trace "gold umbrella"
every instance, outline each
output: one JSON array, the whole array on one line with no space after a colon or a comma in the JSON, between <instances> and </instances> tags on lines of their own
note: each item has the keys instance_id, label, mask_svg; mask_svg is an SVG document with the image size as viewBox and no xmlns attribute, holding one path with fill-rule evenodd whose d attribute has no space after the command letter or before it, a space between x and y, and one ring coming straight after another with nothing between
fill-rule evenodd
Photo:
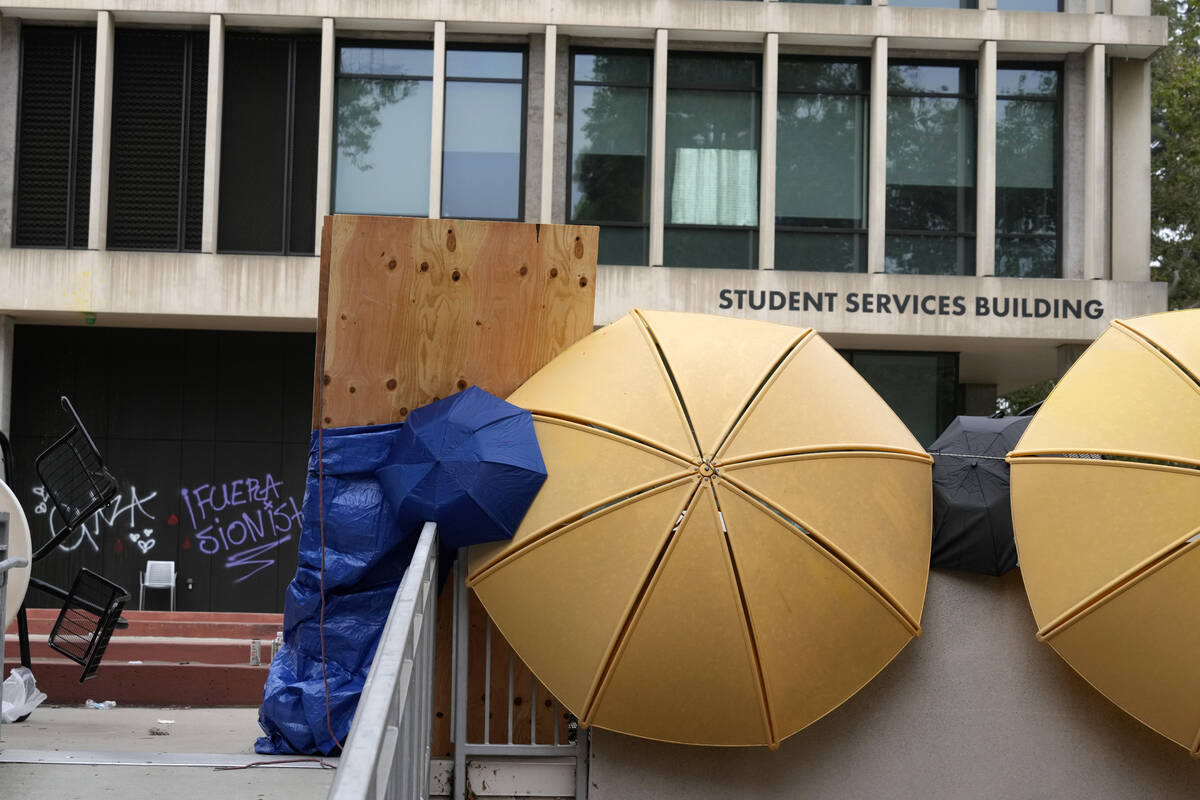
<instances>
[{"instance_id":1,"label":"gold umbrella","mask_svg":"<svg viewBox=\"0 0 1200 800\"><path fill-rule=\"evenodd\" d=\"M5 511L9 513L8 530L9 541L7 557L29 559L32 554L30 531L23 511L14 493L5 483L0 482L0 511ZM4 618L0 627L0 636L6 630L19 611L27 590L30 572L30 568L26 566L9 570L5 595L6 599ZM0 561L5 560L4 554L0 552Z\"/></svg>"},{"instance_id":2,"label":"gold umbrella","mask_svg":"<svg viewBox=\"0 0 1200 800\"><path fill-rule=\"evenodd\" d=\"M877 674L918 631L928 571L931 528L931 458L863 379L813 330L713 316L636 310L577 343L531 378L508 400L531 410L549 477L512 540L471 549L469 580L498 627L538 677L584 723L649 738L691 744L772 746L835 708Z\"/></svg>"},{"instance_id":3,"label":"gold umbrella","mask_svg":"<svg viewBox=\"0 0 1200 800\"><path fill-rule=\"evenodd\" d=\"M1148 726L1196 754L1200 740L1200 458L1200 309L1114 322L1081 357L1053 391L1010 456L1014 530L1021 568L1040 638L1048 643L1081 675L1116 704Z\"/></svg>"}]
</instances>

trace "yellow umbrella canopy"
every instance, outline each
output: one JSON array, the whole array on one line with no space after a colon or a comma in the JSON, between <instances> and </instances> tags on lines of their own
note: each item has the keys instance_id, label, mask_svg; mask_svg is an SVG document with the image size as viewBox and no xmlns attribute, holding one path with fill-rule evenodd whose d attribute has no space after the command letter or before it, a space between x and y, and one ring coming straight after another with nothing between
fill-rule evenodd
<instances>
[{"instance_id":1,"label":"yellow umbrella canopy","mask_svg":"<svg viewBox=\"0 0 1200 800\"><path fill-rule=\"evenodd\" d=\"M0 480L0 511L8 512L8 558L19 558L30 559L32 552L32 546L30 532L24 512L12 490ZM26 594L31 569L27 566L9 570L5 594L6 600L0 635L5 631L15 618ZM5 555L0 552L0 561L5 560Z\"/></svg>"},{"instance_id":2,"label":"yellow umbrella canopy","mask_svg":"<svg viewBox=\"0 0 1200 800\"><path fill-rule=\"evenodd\" d=\"M1046 641L1082 676L1125 711L1195 754L1200 746L1200 518L1200 309L1115 321L1082 356L1053 391L1010 456L1014 531L1022 572L1041 641Z\"/></svg>"},{"instance_id":3,"label":"yellow umbrella canopy","mask_svg":"<svg viewBox=\"0 0 1200 800\"><path fill-rule=\"evenodd\" d=\"M638 736L687 744L772 746L837 707L879 672L918 631L928 572L931 529L931 459L896 416L842 357L811 330L714 316L638 310L577 343L526 382L509 400L531 410L549 477L511 541L471 548L468 579L495 622L536 675L582 722Z\"/></svg>"}]
</instances>

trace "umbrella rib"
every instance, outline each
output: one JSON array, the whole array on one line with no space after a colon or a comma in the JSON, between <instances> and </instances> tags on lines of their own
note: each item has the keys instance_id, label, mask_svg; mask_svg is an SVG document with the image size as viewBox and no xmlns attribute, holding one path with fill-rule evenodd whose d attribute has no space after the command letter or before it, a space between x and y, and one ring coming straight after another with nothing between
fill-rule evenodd
<instances>
[{"instance_id":1,"label":"umbrella rib","mask_svg":"<svg viewBox=\"0 0 1200 800\"><path fill-rule=\"evenodd\" d=\"M1042 627L1036 634L1037 641L1047 642L1076 622L1098 608L1106 604L1153 573L1163 568L1186 552L1200 546L1200 527L1192 530L1180 540L1168 545L1135 566L1131 570L1098 589Z\"/></svg>"},{"instance_id":2,"label":"umbrella rib","mask_svg":"<svg viewBox=\"0 0 1200 800\"><path fill-rule=\"evenodd\" d=\"M1187 378L1197 392L1200 392L1200 374L1195 372L1178 359L1164 346L1122 320L1114 320L1113 326L1118 327L1125 333L1166 360Z\"/></svg>"},{"instance_id":3,"label":"umbrella rib","mask_svg":"<svg viewBox=\"0 0 1200 800\"><path fill-rule=\"evenodd\" d=\"M681 412L698 455L703 455L695 427L680 388L662 347L652 328L636 308L632 313L642 327L654 348L660 365L671 388L678 410Z\"/></svg>"},{"instance_id":4,"label":"umbrella rib","mask_svg":"<svg viewBox=\"0 0 1200 800\"><path fill-rule=\"evenodd\" d=\"M616 634L613 638L589 689L580 718L582 724L590 725L615 667L628 643L630 635L644 610L648 596L657 582L662 567L677 541L682 519L693 511L701 488L701 482L697 481L680 511L680 515L673 521L671 530L646 574Z\"/></svg>"},{"instance_id":5,"label":"umbrella rib","mask_svg":"<svg viewBox=\"0 0 1200 800\"><path fill-rule=\"evenodd\" d=\"M921 632L920 624L908 613L894 596L854 559L813 527L791 517L775 506L744 483L726 474L721 477L737 490L782 520L799 536L810 543L841 568L853 576L875 595L881 604L886 608L915 636L919 636Z\"/></svg>"},{"instance_id":6,"label":"umbrella rib","mask_svg":"<svg viewBox=\"0 0 1200 800\"><path fill-rule=\"evenodd\" d=\"M768 735L771 749L777 749L779 744L774 713L769 701L760 654L757 634L753 624L742 578L732 544L726 527L718 496L714 484L710 483L708 487L719 516L724 541L737 588L745 629L750 645L764 717L768 728Z\"/></svg>"},{"instance_id":7,"label":"umbrella rib","mask_svg":"<svg viewBox=\"0 0 1200 800\"><path fill-rule=\"evenodd\" d=\"M745 466L753 462L796 456L876 455L882 457L892 457L904 459L913 459L932 464L934 459L926 452L873 444L839 444L797 448L785 448L746 455L727 461L715 461L714 466L722 467Z\"/></svg>"},{"instance_id":8,"label":"umbrella rib","mask_svg":"<svg viewBox=\"0 0 1200 800\"><path fill-rule=\"evenodd\" d=\"M468 586L474 585L513 559L550 538L564 532L572 526L590 519L595 515L609 513L625 507L631 503L670 487L695 474L690 471L673 473L642 485L633 487L622 494L608 497L589 506L553 521L543 528L524 539L516 549L504 552L480 568L472 575L468 576Z\"/></svg>"},{"instance_id":9,"label":"umbrella rib","mask_svg":"<svg viewBox=\"0 0 1200 800\"><path fill-rule=\"evenodd\" d=\"M805 331L777 360L760 383L750 395L713 452L713 457L718 458L765 392L767 388L774 380L784 367L808 342L813 341L816 337L815 331L810 328Z\"/></svg>"},{"instance_id":10,"label":"umbrella rib","mask_svg":"<svg viewBox=\"0 0 1200 800\"><path fill-rule=\"evenodd\" d=\"M1113 463L1118 462L1134 466L1138 466L1179 469L1194 471L1200 470L1200 458L1183 460L1177 455L1171 456L1113 449L1067 452L1060 449L1044 449L1031 449L1010 453L1007 459L1010 464L1033 462L1037 459L1052 458L1072 459L1081 463Z\"/></svg>"},{"instance_id":11,"label":"umbrella rib","mask_svg":"<svg viewBox=\"0 0 1200 800\"><path fill-rule=\"evenodd\" d=\"M531 408L534 417L562 423L571 423L619 438L652 450L666 458L688 465L694 464L695 456L683 454L664 444L647 439L625 429L602 424L592 419L575 415L566 414L556 411Z\"/></svg>"}]
</instances>

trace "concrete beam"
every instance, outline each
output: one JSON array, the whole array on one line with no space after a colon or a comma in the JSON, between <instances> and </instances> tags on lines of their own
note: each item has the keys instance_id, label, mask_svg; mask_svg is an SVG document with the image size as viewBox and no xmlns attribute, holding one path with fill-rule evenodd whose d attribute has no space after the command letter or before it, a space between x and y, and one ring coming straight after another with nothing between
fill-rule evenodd
<instances>
[{"instance_id":1,"label":"concrete beam","mask_svg":"<svg viewBox=\"0 0 1200 800\"><path fill-rule=\"evenodd\" d=\"M539 221L544 224L552 224L553 218L555 144L556 90L557 25L547 25L545 30L543 82L541 159L541 192Z\"/></svg>"},{"instance_id":2,"label":"concrete beam","mask_svg":"<svg viewBox=\"0 0 1200 800\"><path fill-rule=\"evenodd\" d=\"M879 273L886 271L884 261L886 198L887 80L888 42L886 38L875 39L872 52L870 88L868 175L867 195L868 199L867 271Z\"/></svg>"},{"instance_id":3,"label":"concrete beam","mask_svg":"<svg viewBox=\"0 0 1200 800\"><path fill-rule=\"evenodd\" d=\"M210 16L209 33L205 147L201 251L208 253L216 252L219 211L219 189L223 99L224 53L225 34L223 17L215 14Z\"/></svg>"},{"instance_id":4,"label":"concrete beam","mask_svg":"<svg viewBox=\"0 0 1200 800\"><path fill-rule=\"evenodd\" d=\"M172 11L206 20L210 13L223 14L232 25L236 16L244 16L249 24L261 25L275 19L293 25L325 17L337 19L340 29L401 30L429 30L433 21L444 21L458 31L520 35L543 32L545 24L558 24L560 35L646 39L651 30L672 30L672 39L759 42L768 33L781 31L781 44L809 43L827 46L866 46L878 36L903 41L905 47L971 51L982 41L997 40L1001 51L1011 50L1007 44L1042 50L1052 46L1058 52L1081 52L1095 42L1125 49L1121 56L1145 58L1167 43L1166 18L1130 15L1004 11L993 14L949 8L913 8L878 5L851 6L785 2L734 2L683 0L600 3L588 0L425 0L391 3L374 0L314 0L289 6L290 16L280 16L280 0L174 0ZM145 0L73 0L69 7L61 0L17 0L20 12L38 16L77 15L79 9L111 10L123 21L162 23L162 11ZM1141 8L1133 1L1118 8L1131 11Z\"/></svg>"},{"instance_id":5,"label":"concrete beam","mask_svg":"<svg viewBox=\"0 0 1200 800\"><path fill-rule=\"evenodd\" d=\"M775 206L777 169L777 101L778 79L778 34L770 33L765 37L763 63L762 117L761 128L759 220L759 269L774 269L775 219Z\"/></svg>"},{"instance_id":6,"label":"concrete beam","mask_svg":"<svg viewBox=\"0 0 1200 800\"><path fill-rule=\"evenodd\" d=\"M976 276L990 276L995 274L996 167L995 163L997 110L996 92L997 72L996 42L983 42L979 52L977 103L976 239Z\"/></svg>"},{"instance_id":7,"label":"concrete beam","mask_svg":"<svg viewBox=\"0 0 1200 800\"><path fill-rule=\"evenodd\" d=\"M433 59L434 63L432 87L432 120L431 129L429 189L429 219L436 219L441 217L441 195L445 101L446 22L437 20L434 24L434 36Z\"/></svg>"},{"instance_id":8,"label":"concrete beam","mask_svg":"<svg viewBox=\"0 0 1200 800\"><path fill-rule=\"evenodd\" d=\"M665 209L665 169L666 147L665 141L667 64L668 50L668 31L660 29L655 33L654 63L652 99L651 192L649 244L649 262L652 267L663 265Z\"/></svg>"},{"instance_id":9,"label":"concrete beam","mask_svg":"<svg viewBox=\"0 0 1200 800\"><path fill-rule=\"evenodd\" d=\"M0 248L10 246L12 238L16 137L18 97L18 77L20 73L20 20L0 17Z\"/></svg>"},{"instance_id":10,"label":"concrete beam","mask_svg":"<svg viewBox=\"0 0 1200 800\"><path fill-rule=\"evenodd\" d=\"M1145 281L1150 279L1151 132L1150 127L1151 97L1150 62L1143 60L1112 60L1112 207L1111 244L1112 276L1114 280Z\"/></svg>"},{"instance_id":11,"label":"concrete beam","mask_svg":"<svg viewBox=\"0 0 1200 800\"><path fill-rule=\"evenodd\" d=\"M96 55L92 142L88 248L92 250L102 250L106 248L112 104L112 94L115 34L114 18L110 11L99 11L97 15L97 51Z\"/></svg>"},{"instance_id":12,"label":"concrete beam","mask_svg":"<svg viewBox=\"0 0 1200 800\"><path fill-rule=\"evenodd\" d=\"M1084 184L1083 257L1085 278L1097 280L1108 278L1104 244L1106 229L1104 198L1107 185L1107 167L1105 160L1107 149L1106 135L1105 74L1106 59L1104 45L1093 45L1085 55L1085 83Z\"/></svg>"},{"instance_id":13,"label":"concrete beam","mask_svg":"<svg viewBox=\"0 0 1200 800\"><path fill-rule=\"evenodd\" d=\"M332 193L331 185L334 143L333 139L336 56L336 38L335 21L331 18L323 18L321 26L321 56L318 113L318 131L315 221L315 245L319 252L325 216L330 213Z\"/></svg>"}]
</instances>

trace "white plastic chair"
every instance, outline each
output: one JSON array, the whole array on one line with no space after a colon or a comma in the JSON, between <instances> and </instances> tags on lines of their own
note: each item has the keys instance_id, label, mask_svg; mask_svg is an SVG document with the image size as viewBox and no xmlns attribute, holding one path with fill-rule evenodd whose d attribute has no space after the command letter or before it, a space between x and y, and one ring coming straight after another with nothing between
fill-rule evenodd
<instances>
[{"instance_id":1,"label":"white plastic chair","mask_svg":"<svg viewBox=\"0 0 1200 800\"><path fill-rule=\"evenodd\" d=\"M174 566L174 561L147 561L145 572L139 572L139 610L143 609L144 603L144 592L146 588L158 589L163 588L170 589L170 610L175 611L175 587L177 575Z\"/></svg>"}]
</instances>

